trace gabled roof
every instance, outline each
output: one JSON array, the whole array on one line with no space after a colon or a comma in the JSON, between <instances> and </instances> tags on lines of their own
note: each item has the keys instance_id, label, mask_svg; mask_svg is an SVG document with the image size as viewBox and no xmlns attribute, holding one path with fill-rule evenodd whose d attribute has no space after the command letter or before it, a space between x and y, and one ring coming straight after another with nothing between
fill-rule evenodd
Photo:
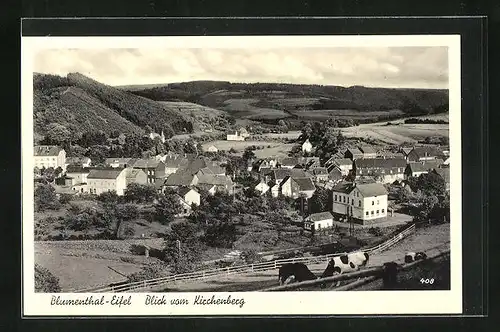
<instances>
[{"instance_id":1,"label":"gabled roof","mask_svg":"<svg viewBox=\"0 0 500 332\"><path fill-rule=\"evenodd\" d=\"M436 160L432 160L417 162L409 162L408 166L412 172L423 172L431 170L439 167L444 161L441 159L434 159Z\"/></svg>"},{"instance_id":2,"label":"gabled roof","mask_svg":"<svg viewBox=\"0 0 500 332\"><path fill-rule=\"evenodd\" d=\"M189 186L193 183L194 175L187 173L176 171L178 172L169 175L165 181L165 185L168 186Z\"/></svg>"},{"instance_id":3,"label":"gabled roof","mask_svg":"<svg viewBox=\"0 0 500 332\"><path fill-rule=\"evenodd\" d=\"M188 159L184 157L178 156L167 155L165 158L164 163L167 168L179 168L183 166L185 166L189 163Z\"/></svg>"},{"instance_id":4,"label":"gabled roof","mask_svg":"<svg viewBox=\"0 0 500 332\"><path fill-rule=\"evenodd\" d=\"M299 186L299 190L304 191L306 191L315 190L316 188L311 178L306 177L304 178L292 178L292 182L293 181Z\"/></svg>"},{"instance_id":5,"label":"gabled roof","mask_svg":"<svg viewBox=\"0 0 500 332\"><path fill-rule=\"evenodd\" d=\"M335 167L329 171L329 178L332 180L338 180L342 179L343 176L341 170L339 168Z\"/></svg>"},{"instance_id":6,"label":"gabled roof","mask_svg":"<svg viewBox=\"0 0 500 332\"><path fill-rule=\"evenodd\" d=\"M363 146L359 146L358 148L362 153L367 154L375 154L376 152L371 146L365 145L361 145Z\"/></svg>"},{"instance_id":7,"label":"gabled roof","mask_svg":"<svg viewBox=\"0 0 500 332\"><path fill-rule=\"evenodd\" d=\"M319 167L312 170L312 171L314 175L328 175L328 171L327 170L325 167Z\"/></svg>"},{"instance_id":8,"label":"gabled roof","mask_svg":"<svg viewBox=\"0 0 500 332\"><path fill-rule=\"evenodd\" d=\"M298 164L299 164L299 162L298 158L294 157L287 157L282 159L278 162L282 165L287 166L294 166Z\"/></svg>"},{"instance_id":9,"label":"gabled roof","mask_svg":"<svg viewBox=\"0 0 500 332\"><path fill-rule=\"evenodd\" d=\"M56 156L63 150L62 148L58 146L48 145L40 145L34 147L34 156Z\"/></svg>"},{"instance_id":10,"label":"gabled roof","mask_svg":"<svg viewBox=\"0 0 500 332\"><path fill-rule=\"evenodd\" d=\"M303 145L307 143L308 144L310 144L313 145L311 144L309 139L307 139L301 144Z\"/></svg>"},{"instance_id":11,"label":"gabled roof","mask_svg":"<svg viewBox=\"0 0 500 332\"><path fill-rule=\"evenodd\" d=\"M429 156L437 156L435 157L442 155L442 153L437 147L429 146L422 146L418 147L414 147L411 153L413 153L419 158Z\"/></svg>"},{"instance_id":12,"label":"gabled roof","mask_svg":"<svg viewBox=\"0 0 500 332\"><path fill-rule=\"evenodd\" d=\"M353 163L351 159L346 158L343 158L339 159L334 159L332 160L333 164L337 165L338 166L352 166Z\"/></svg>"},{"instance_id":13,"label":"gabled roof","mask_svg":"<svg viewBox=\"0 0 500 332\"><path fill-rule=\"evenodd\" d=\"M448 168L435 168L434 171L436 173L442 177L444 179L445 183L449 184L450 182L450 169Z\"/></svg>"},{"instance_id":14,"label":"gabled roof","mask_svg":"<svg viewBox=\"0 0 500 332\"><path fill-rule=\"evenodd\" d=\"M88 179L115 179L122 173L124 169L122 168L116 168L112 169L92 169L88 175Z\"/></svg>"},{"instance_id":15,"label":"gabled roof","mask_svg":"<svg viewBox=\"0 0 500 332\"><path fill-rule=\"evenodd\" d=\"M366 183L364 184L356 184L356 188L361 192L364 197L371 197L376 196L387 195L388 193L385 187L380 183Z\"/></svg>"},{"instance_id":16,"label":"gabled roof","mask_svg":"<svg viewBox=\"0 0 500 332\"><path fill-rule=\"evenodd\" d=\"M221 175L216 175L208 174L206 175L200 175L198 178L198 183L203 184L221 185L225 186L229 186L233 184L232 180L229 176Z\"/></svg>"},{"instance_id":17,"label":"gabled roof","mask_svg":"<svg viewBox=\"0 0 500 332\"><path fill-rule=\"evenodd\" d=\"M106 158L105 160L105 164L109 165L110 164L128 164L135 161L135 159L131 158Z\"/></svg>"},{"instance_id":18,"label":"gabled roof","mask_svg":"<svg viewBox=\"0 0 500 332\"><path fill-rule=\"evenodd\" d=\"M315 222L313 221L320 221L324 220L333 219L333 217L331 213L327 211L325 212L323 212L311 214L305 219Z\"/></svg>"},{"instance_id":19,"label":"gabled roof","mask_svg":"<svg viewBox=\"0 0 500 332\"><path fill-rule=\"evenodd\" d=\"M186 194L192 190L196 192L197 193L193 188L187 187L180 187L178 190L179 194L181 197L185 197Z\"/></svg>"},{"instance_id":20,"label":"gabled roof","mask_svg":"<svg viewBox=\"0 0 500 332\"><path fill-rule=\"evenodd\" d=\"M354 163L357 169L364 168L380 168L384 169L395 168L405 168L407 164L406 160L402 158L373 158L369 159L355 159Z\"/></svg>"},{"instance_id":21,"label":"gabled roof","mask_svg":"<svg viewBox=\"0 0 500 332\"><path fill-rule=\"evenodd\" d=\"M360 155L364 153L361 151L356 147L349 147L350 148L347 148L346 152L348 151L352 153L350 154L356 155Z\"/></svg>"},{"instance_id":22,"label":"gabled roof","mask_svg":"<svg viewBox=\"0 0 500 332\"><path fill-rule=\"evenodd\" d=\"M162 161L154 159L138 159L131 165L130 166L134 168L142 168L140 169L147 168L156 168L160 165L163 164Z\"/></svg>"},{"instance_id":23,"label":"gabled roof","mask_svg":"<svg viewBox=\"0 0 500 332\"><path fill-rule=\"evenodd\" d=\"M341 193L348 194L351 192L354 187L352 182L348 182L344 181L340 183L339 183L334 186L333 185L332 191Z\"/></svg>"},{"instance_id":24,"label":"gabled roof","mask_svg":"<svg viewBox=\"0 0 500 332\"><path fill-rule=\"evenodd\" d=\"M143 171L140 169L127 168L127 172L126 177L128 179L134 179L138 176L137 175L141 173L141 172L145 174L144 171Z\"/></svg>"}]
</instances>

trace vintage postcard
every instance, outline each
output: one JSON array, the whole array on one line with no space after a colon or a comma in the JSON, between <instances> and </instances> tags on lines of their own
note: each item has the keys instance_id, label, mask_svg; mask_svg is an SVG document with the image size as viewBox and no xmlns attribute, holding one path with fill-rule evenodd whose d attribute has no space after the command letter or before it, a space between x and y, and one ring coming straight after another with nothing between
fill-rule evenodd
<instances>
[{"instance_id":1,"label":"vintage postcard","mask_svg":"<svg viewBox=\"0 0 500 332\"><path fill-rule=\"evenodd\" d=\"M462 313L460 35L370 36L84 37L22 37L22 112L23 316L330 315L441 314Z\"/></svg>"}]
</instances>

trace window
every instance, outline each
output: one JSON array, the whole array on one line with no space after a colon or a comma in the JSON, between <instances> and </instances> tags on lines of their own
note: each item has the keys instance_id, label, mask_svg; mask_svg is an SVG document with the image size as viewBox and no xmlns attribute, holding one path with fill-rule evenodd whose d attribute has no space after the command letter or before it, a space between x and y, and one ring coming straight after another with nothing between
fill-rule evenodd
<instances>
[{"instance_id":1,"label":"window","mask_svg":"<svg viewBox=\"0 0 500 332\"><path fill-rule=\"evenodd\" d=\"M354 199L352 199L351 204L354 205Z\"/></svg>"},{"instance_id":2,"label":"window","mask_svg":"<svg viewBox=\"0 0 500 332\"><path fill-rule=\"evenodd\" d=\"M381 212L384 213L385 211L385 209L382 209Z\"/></svg>"},{"instance_id":3,"label":"window","mask_svg":"<svg viewBox=\"0 0 500 332\"><path fill-rule=\"evenodd\" d=\"M377 205L379 205L379 200L377 200Z\"/></svg>"},{"instance_id":4,"label":"window","mask_svg":"<svg viewBox=\"0 0 500 332\"><path fill-rule=\"evenodd\" d=\"M374 205L374 201L372 201L372 205Z\"/></svg>"},{"instance_id":5,"label":"window","mask_svg":"<svg viewBox=\"0 0 500 332\"><path fill-rule=\"evenodd\" d=\"M369 212L367 210L366 212L366 216L369 216Z\"/></svg>"},{"instance_id":6,"label":"window","mask_svg":"<svg viewBox=\"0 0 500 332\"><path fill-rule=\"evenodd\" d=\"M319 223L318 222L317 227L318 230L321 229L321 224Z\"/></svg>"},{"instance_id":7,"label":"window","mask_svg":"<svg viewBox=\"0 0 500 332\"><path fill-rule=\"evenodd\" d=\"M371 214L372 215L374 215L374 211L372 209Z\"/></svg>"},{"instance_id":8,"label":"window","mask_svg":"<svg viewBox=\"0 0 500 332\"><path fill-rule=\"evenodd\" d=\"M361 200L359 200L359 207L361 207Z\"/></svg>"},{"instance_id":9,"label":"window","mask_svg":"<svg viewBox=\"0 0 500 332\"><path fill-rule=\"evenodd\" d=\"M346 203L346 196L343 196L343 203Z\"/></svg>"},{"instance_id":10,"label":"window","mask_svg":"<svg viewBox=\"0 0 500 332\"><path fill-rule=\"evenodd\" d=\"M337 195L335 195L334 200L337 201Z\"/></svg>"},{"instance_id":11,"label":"window","mask_svg":"<svg viewBox=\"0 0 500 332\"><path fill-rule=\"evenodd\" d=\"M379 214L379 210L377 210L376 213Z\"/></svg>"}]
</instances>

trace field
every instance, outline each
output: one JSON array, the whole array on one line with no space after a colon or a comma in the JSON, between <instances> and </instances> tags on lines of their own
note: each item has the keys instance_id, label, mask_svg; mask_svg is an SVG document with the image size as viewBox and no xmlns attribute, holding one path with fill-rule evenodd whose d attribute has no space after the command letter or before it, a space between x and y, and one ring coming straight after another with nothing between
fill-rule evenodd
<instances>
[{"instance_id":1,"label":"field","mask_svg":"<svg viewBox=\"0 0 500 332\"><path fill-rule=\"evenodd\" d=\"M223 110L227 112L231 115L238 118L257 119L279 119L289 117L289 114L277 109L259 107L254 105L259 101L259 99L247 98L243 98L241 99L229 99L224 102Z\"/></svg>"},{"instance_id":2,"label":"field","mask_svg":"<svg viewBox=\"0 0 500 332\"><path fill-rule=\"evenodd\" d=\"M366 112L355 110L344 109L340 109L336 110L332 109L333 110L290 110L289 112L294 115L300 118L300 120L308 120L317 121L326 120L330 118L344 119L361 120L372 119L376 119L381 116L402 116L405 114L403 112L398 110L384 111L378 111Z\"/></svg>"},{"instance_id":3,"label":"field","mask_svg":"<svg viewBox=\"0 0 500 332\"><path fill-rule=\"evenodd\" d=\"M293 146L293 144L278 143L274 141L231 141L219 140L217 141L207 142L202 145L202 149L205 150L209 147L213 145L220 150L228 151L232 148L236 150L238 154L242 154L245 149L246 148L251 146L264 147L261 149L254 150L255 155L259 158L276 157L286 157Z\"/></svg>"}]
</instances>

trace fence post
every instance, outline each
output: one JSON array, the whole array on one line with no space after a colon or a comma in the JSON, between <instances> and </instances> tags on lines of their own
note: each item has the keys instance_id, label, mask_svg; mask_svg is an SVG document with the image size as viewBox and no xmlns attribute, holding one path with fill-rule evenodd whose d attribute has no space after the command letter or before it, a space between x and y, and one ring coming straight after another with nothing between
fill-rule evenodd
<instances>
[{"instance_id":1,"label":"fence post","mask_svg":"<svg viewBox=\"0 0 500 332\"><path fill-rule=\"evenodd\" d=\"M255 265L251 264L251 269L252 273L254 270L254 266Z\"/></svg>"},{"instance_id":2,"label":"fence post","mask_svg":"<svg viewBox=\"0 0 500 332\"><path fill-rule=\"evenodd\" d=\"M277 267L277 264L275 259L274 264L274 269L278 268Z\"/></svg>"},{"instance_id":3,"label":"fence post","mask_svg":"<svg viewBox=\"0 0 500 332\"><path fill-rule=\"evenodd\" d=\"M229 267L225 268L227 269L227 275L229 275Z\"/></svg>"}]
</instances>

